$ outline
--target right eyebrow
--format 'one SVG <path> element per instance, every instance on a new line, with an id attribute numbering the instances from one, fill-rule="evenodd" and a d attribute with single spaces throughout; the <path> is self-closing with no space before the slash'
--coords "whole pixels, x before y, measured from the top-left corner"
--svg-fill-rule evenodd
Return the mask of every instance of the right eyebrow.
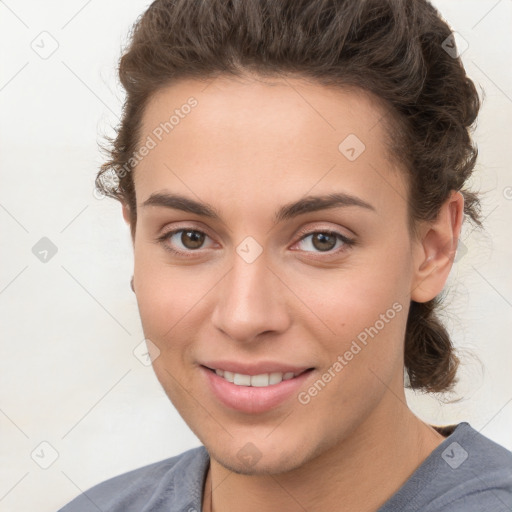
<path id="1" fill-rule="evenodd" d="M 144 208 L 148 206 L 156 206 L 179 210 L 221 221 L 220 215 L 216 209 L 207 203 L 203 203 L 178 194 L 162 193 L 154 193 L 145 201 L 140 205 Z"/>

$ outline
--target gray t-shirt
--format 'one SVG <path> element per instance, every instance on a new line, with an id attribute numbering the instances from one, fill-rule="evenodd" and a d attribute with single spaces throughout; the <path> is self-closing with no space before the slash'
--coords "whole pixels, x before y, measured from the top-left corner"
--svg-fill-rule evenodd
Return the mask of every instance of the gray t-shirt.
<path id="1" fill-rule="evenodd" d="M 445 427 L 434 427 L 446 438 L 425 460 L 402 486 L 377 512 L 512 512 L 512 453 L 475 430 L 466 421 L 459 424 Z M 63 507 L 60 512 L 201 512 L 202 491 L 209 463 L 209 455 L 203 445 L 173 457 L 119 475 L 94 486 Z"/>

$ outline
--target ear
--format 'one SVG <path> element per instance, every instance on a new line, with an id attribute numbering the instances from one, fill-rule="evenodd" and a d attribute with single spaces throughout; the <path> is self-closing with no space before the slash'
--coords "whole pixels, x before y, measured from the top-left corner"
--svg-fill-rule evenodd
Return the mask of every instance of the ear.
<path id="1" fill-rule="evenodd" d="M 462 224 L 464 209 L 464 197 L 460 192 L 453 190 L 448 198 L 442 206 L 435 221 L 427 222 L 421 227 L 419 239 L 414 241 L 414 263 L 411 293 L 411 300 L 422 303 L 431 300 L 441 292 L 445 284 L 451 269 L 456 252 Z"/>
<path id="2" fill-rule="evenodd" d="M 122 211 L 123 217 L 126 223 L 129 225 L 131 224 L 130 211 L 129 207 L 126 203 L 122 203 Z"/>
<path id="3" fill-rule="evenodd" d="M 135 232 L 134 230 L 135 226 L 132 226 L 131 212 L 130 208 L 127 203 L 122 203 L 122 214 L 125 221 L 128 225 L 130 229 L 131 238 L 132 240 L 132 244 L 134 244 L 134 240 Z"/>

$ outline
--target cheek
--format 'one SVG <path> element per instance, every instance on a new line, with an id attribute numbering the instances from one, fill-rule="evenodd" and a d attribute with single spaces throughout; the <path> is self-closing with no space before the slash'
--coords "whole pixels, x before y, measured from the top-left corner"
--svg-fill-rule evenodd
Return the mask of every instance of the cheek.
<path id="1" fill-rule="evenodd" d="M 315 329 L 314 337 L 320 339 L 319 332 L 323 332 L 331 345 L 329 351 L 343 349 L 346 343 L 358 338 L 364 340 L 372 335 L 367 332 L 376 326 L 381 337 L 397 338 L 405 323 L 403 315 L 395 315 L 398 303 L 403 310 L 409 302 L 408 296 L 410 279 L 407 269 L 410 264 L 404 240 L 389 240 L 374 244 L 374 248 L 364 249 L 338 268 L 322 269 L 302 265 L 298 268 L 282 268 L 282 275 L 294 285 L 289 308 L 303 309 L 301 304 L 293 305 L 299 297 L 306 307 L 297 322 L 310 329 Z M 142 235 L 135 247 L 135 275 L 138 306 L 146 337 L 175 345 L 188 338 L 185 331 L 190 330 L 191 337 L 195 327 L 196 335 L 202 318 L 209 314 L 204 310 L 215 293 L 215 285 L 221 282 L 222 273 L 208 265 L 170 265 L 166 260 L 166 255 L 147 242 Z M 384 320 L 385 328 L 379 329 Z M 289 314 L 299 313 L 296 309 Z"/>
<path id="2" fill-rule="evenodd" d="M 397 380 L 400 376 L 403 359 L 403 343 L 408 307 L 401 298 L 401 287 L 393 283 L 375 282 L 374 276 L 370 272 L 368 282 L 346 276 L 344 282 L 328 288 L 330 300 L 325 300 L 325 294 L 314 295 L 310 293 L 309 299 L 321 306 L 318 310 L 320 318 L 331 328 L 322 330 L 325 334 L 319 337 L 317 329 L 314 339 L 323 348 L 322 366 L 319 379 L 308 388 L 301 390 L 300 403 L 307 404 L 321 416 L 326 409 L 332 412 L 325 421 L 332 422 L 331 428 L 336 429 L 340 417 L 349 423 L 355 418 L 366 415 L 382 400 L 388 389 L 395 389 Z"/>
<path id="3" fill-rule="evenodd" d="M 354 338 L 361 332 L 377 323 L 377 327 L 382 327 L 381 317 L 383 314 L 387 332 L 390 325 L 395 331 L 401 328 L 395 324 L 403 324 L 405 320 L 401 315 L 395 315 L 400 310 L 405 310 L 409 302 L 409 294 L 410 276 L 407 271 L 407 258 L 400 254 L 384 257 L 380 254 L 366 255 L 364 262 L 353 260 L 345 266 L 338 269 L 318 270 L 309 270 L 294 278 L 294 290 L 299 297 L 303 297 L 305 303 L 323 325 L 322 332 L 343 339 Z"/>
<path id="4" fill-rule="evenodd" d="M 146 337 L 153 340 L 163 351 L 162 341 L 171 337 L 179 325 L 180 319 L 186 316 L 187 312 L 193 307 L 194 297 L 190 286 L 185 286 L 187 277 L 182 271 L 166 265 L 158 250 L 146 243 L 142 240 L 138 247 L 136 243 L 134 255 L 135 262 L 134 267 L 134 277 L 137 302 L 142 325 Z"/>
<path id="5" fill-rule="evenodd" d="M 337 384 L 330 386 L 335 395 L 357 407 L 358 400 L 364 400 L 365 394 L 382 393 L 382 382 L 389 383 L 401 366 L 403 355 L 403 344 L 409 301 L 410 275 L 407 270 L 409 265 L 407 249 L 402 247 L 390 256 L 387 251 L 368 251 L 364 257 L 364 262 L 359 262 L 354 258 L 354 263 L 338 271 L 330 270 L 322 274 L 317 272 L 314 280 L 309 276 L 302 276 L 299 294 L 305 298 L 309 307 L 321 321 L 315 323 L 315 330 L 311 324 L 312 335 L 322 347 L 325 357 L 322 362 L 324 371 L 329 371 L 337 377 L 325 376 Z M 326 400 L 330 401 L 333 395 L 329 398 L 325 395 Z"/>

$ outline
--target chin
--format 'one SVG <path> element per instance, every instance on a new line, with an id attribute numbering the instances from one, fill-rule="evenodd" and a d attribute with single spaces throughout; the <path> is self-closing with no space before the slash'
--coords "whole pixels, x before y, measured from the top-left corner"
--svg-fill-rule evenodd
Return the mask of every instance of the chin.
<path id="1" fill-rule="evenodd" d="M 231 451 L 227 452 L 220 447 L 210 447 L 205 445 L 209 453 L 211 458 L 230 471 L 243 475 L 275 475 L 292 471 L 302 466 L 309 458 L 304 452 L 304 446 L 299 450 L 297 446 L 291 447 L 285 451 L 281 449 L 278 454 L 275 448 L 268 447 L 258 450 L 255 445 L 249 442 L 244 445 L 240 450 Z"/>

